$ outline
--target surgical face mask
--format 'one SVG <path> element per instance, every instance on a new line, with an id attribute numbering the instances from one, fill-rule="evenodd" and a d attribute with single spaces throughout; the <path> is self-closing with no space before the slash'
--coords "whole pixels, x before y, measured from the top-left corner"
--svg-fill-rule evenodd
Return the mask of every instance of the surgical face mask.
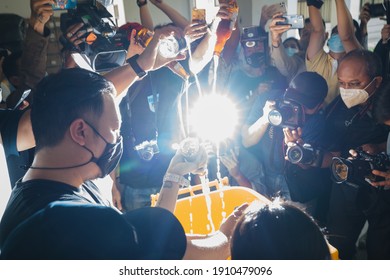
<path id="1" fill-rule="evenodd" d="M 338 34 L 332 34 L 328 41 L 328 46 L 330 50 L 331 51 L 335 53 L 341 53 L 345 52 L 345 50 L 341 40 Z"/>
<path id="2" fill-rule="evenodd" d="M 295 54 L 299 52 L 299 50 L 295 48 L 287 47 L 289 48 L 285 48 L 286 52 L 286 54 L 290 57 L 291 57 Z"/>
<path id="3" fill-rule="evenodd" d="M 119 162 L 121 158 L 123 151 L 122 137 L 120 135 L 116 143 L 110 143 L 105 140 L 101 135 L 92 125 L 85 121 L 92 129 L 106 144 L 106 146 L 102 154 L 99 158 L 96 158 L 91 150 L 84 146 L 81 146 L 92 154 L 92 158 L 87 162 L 94 162 L 98 166 L 101 171 L 101 175 L 100 178 L 103 178 L 111 173 L 115 169 Z"/>
<path id="4" fill-rule="evenodd" d="M 374 79 L 363 89 L 350 89 L 340 88 L 340 94 L 343 101 L 347 107 L 347 108 L 351 108 L 355 106 L 363 103 L 367 101 L 370 96 L 368 92 L 366 90 L 371 84 L 374 80 Z"/>

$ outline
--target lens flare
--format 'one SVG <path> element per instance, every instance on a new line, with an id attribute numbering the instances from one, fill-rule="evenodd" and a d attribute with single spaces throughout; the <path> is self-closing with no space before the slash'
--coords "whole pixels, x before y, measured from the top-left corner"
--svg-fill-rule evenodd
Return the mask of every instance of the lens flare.
<path id="1" fill-rule="evenodd" d="M 238 122 L 238 112 L 234 103 L 225 96 L 214 94 L 206 95 L 201 97 L 190 112 L 189 119 L 192 131 L 193 131 L 202 139 L 211 141 L 215 143 L 218 143 L 232 136 Z"/>

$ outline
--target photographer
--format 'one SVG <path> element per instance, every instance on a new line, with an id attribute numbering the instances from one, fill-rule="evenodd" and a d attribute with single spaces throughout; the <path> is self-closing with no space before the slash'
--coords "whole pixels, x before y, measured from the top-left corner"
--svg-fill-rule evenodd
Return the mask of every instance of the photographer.
<path id="1" fill-rule="evenodd" d="M 251 150 L 257 157 L 259 161 L 263 164 L 265 172 L 265 176 L 263 184 L 268 188 L 267 192 L 263 194 L 269 197 L 281 196 L 290 199 L 290 191 L 285 179 L 285 163 L 286 146 L 284 138 L 283 127 L 289 127 L 297 130 L 299 126 L 302 132 L 301 137 L 305 143 L 315 144 L 321 140 L 323 135 L 324 121 L 324 116 L 319 112 L 326 95 L 327 89 L 326 81 L 319 75 L 313 72 L 303 72 L 294 78 L 289 87 L 285 92 L 281 91 L 272 91 L 258 97 L 253 106 L 246 124 L 243 127 L 241 132 L 243 145 Z M 284 106 L 285 110 L 297 112 L 296 114 L 292 114 L 279 124 L 272 125 L 269 121 L 284 119 L 279 116 L 272 118 L 275 108 L 283 115 L 283 109 L 279 106 Z"/>
<path id="2" fill-rule="evenodd" d="M 282 43 L 282 34 L 291 29 L 291 25 L 282 25 L 277 23 L 283 21 L 282 13 L 277 13 L 272 17 L 272 21 L 270 23 L 269 28 L 271 36 L 271 48 L 270 52 L 271 58 L 273 63 L 283 75 L 287 77 L 289 83 L 299 72 L 306 71 L 305 59 L 307 44 L 304 43 L 304 39 L 308 36 L 310 36 L 311 29 L 311 25 L 310 21 L 305 21 L 304 29 L 299 29 L 300 37 L 299 45 L 300 49 L 297 53 L 293 55 L 289 55 L 285 46 L 285 43 Z"/>
<path id="3" fill-rule="evenodd" d="M 381 61 L 374 53 L 364 50 L 354 50 L 345 55 L 340 62 L 337 73 L 340 86 L 340 95 L 328 107 L 326 133 L 331 144 L 328 150 L 333 151 L 324 155 L 323 167 L 331 166 L 333 156 L 341 156 L 345 158 L 349 156 L 349 150 L 359 148 L 372 155 L 385 151 L 386 141 L 388 134 L 388 130 L 384 125 L 377 122 L 373 116 L 373 101 L 382 82 L 381 71 Z M 367 259 L 388 259 L 390 255 L 388 236 L 381 228 L 384 224 L 380 217 L 388 216 L 381 207 L 375 207 L 377 195 L 373 195 L 373 188 L 366 182 L 359 183 L 352 186 L 346 182 L 333 183 L 327 225 L 331 242 L 339 251 L 341 259 L 353 259 L 356 251 L 355 244 L 366 220 L 369 224 L 367 239 Z"/>

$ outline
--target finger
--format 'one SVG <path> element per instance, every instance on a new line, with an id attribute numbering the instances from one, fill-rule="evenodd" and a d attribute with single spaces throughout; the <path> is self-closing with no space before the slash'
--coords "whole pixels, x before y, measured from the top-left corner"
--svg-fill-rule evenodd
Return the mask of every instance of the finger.
<path id="1" fill-rule="evenodd" d="M 279 18 L 284 14 L 282 12 L 278 12 L 274 14 L 272 18 L 275 19 L 275 18 Z"/>
<path id="2" fill-rule="evenodd" d="M 231 215 L 235 218 L 238 219 L 243 215 L 245 210 L 247 209 L 249 205 L 248 203 L 245 203 L 241 205 L 235 208 L 235 209 L 232 213 Z"/>
<path id="3" fill-rule="evenodd" d="M 357 157 L 358 155 L 356 151 L 352 149 L 350 149 L 349 152 L 353 157 Z"/>
<path id="4" fill-rule="evenodd" d="M 390 174 L 387 172 L 376 170 L 372 170 L 372 173 L 375 175 L 383 177 L 387 179 L 388 177 L 390 180 Z"/>
<path id="5" fill-rule="evenodd" d="M 131 32 L 130 39 L 130 46 L 132 46 L 136 44 L 135 35 L 136 37 L 136 31 L 134 28 Z"/>
<path id="6" fill-rule="evenodd" d="M 387 181 L 372 182 L 370 182 L 371 185 L 375 187 L 385 187 L 390 185 L 390 182 L 386 180 Z"/>

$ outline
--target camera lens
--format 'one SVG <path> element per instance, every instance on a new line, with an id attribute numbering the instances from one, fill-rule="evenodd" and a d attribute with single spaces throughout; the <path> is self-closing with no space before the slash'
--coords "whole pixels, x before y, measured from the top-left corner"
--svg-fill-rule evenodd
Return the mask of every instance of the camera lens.
<path id="1" fill-rule="evenodd" d="M 248 41 L 245 43 L 246 47 L 251 48 L 255 46 L 256 44 L 256 42 L 254 41 Z"/>
<path id="2" fill-rule="evenodd" d="M 283 119 L 281 112 L 275 109 L 269 112 L 268 119 L 271 124 L 271 125 L 278 126 L 282 123 Z"/>
<path id="3" fill-rule="evenodd" d="M 348 177 L 348 166 L 339 158 L 333 158 L 332 167 L 332 169 L 331 167 L 333 177 L 337 183 L 341 183 L 346 181 Z"/>
<path id="4" fill-rule="evenodd" d="M 153 158 L 154 154 L 152 150 L 148 148 L 144 149 L 142 153 L 142 157 L 145 161 L 149 161 Z"/>
<path id="5" fill-rule="evenodd" d="M 301 147 L 299 146 L 293 146 L 295 147 L 290 147 L 287 151 L 287 157 L 290 162 L 294 164 L 296 164 L 302 161 L 303 155 L 303 151 Z"/>

